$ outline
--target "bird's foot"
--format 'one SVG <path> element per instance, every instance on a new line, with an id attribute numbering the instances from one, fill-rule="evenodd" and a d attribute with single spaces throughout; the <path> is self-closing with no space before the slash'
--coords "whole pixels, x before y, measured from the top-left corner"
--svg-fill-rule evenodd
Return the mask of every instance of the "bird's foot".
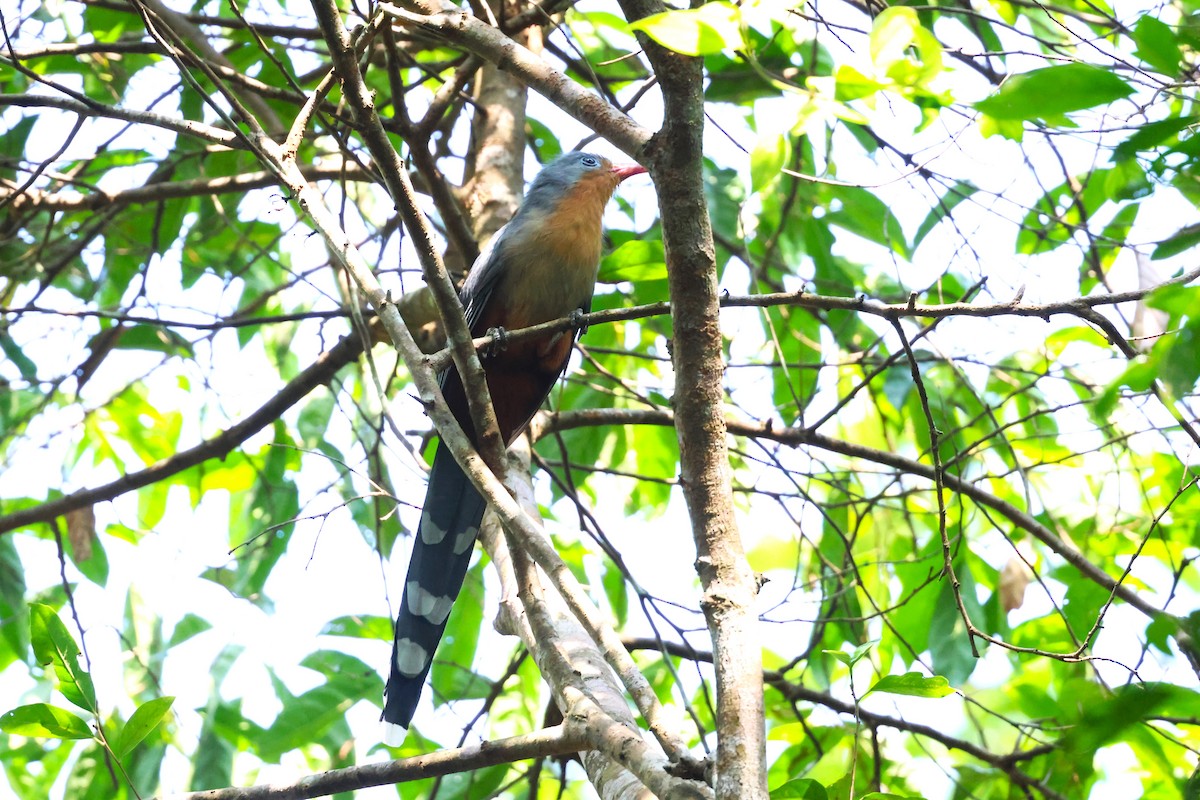
<path id="1" fill-rule="evenodd" d="M 588 327 L 584 323 L 585 311 L 581 308 L 577 308 L 570 312 L 567 318 L 570 324 L 581 333 L 585 333 Z"/>
<path id="2" fill-rule="evenodd" d="M 485 357 L 496 355 L 507 349 L 508 332 L 505 328 L 499 326 L 487 329 L 487 334 L 493 340 L 482 348 L 481 355 Z"/>

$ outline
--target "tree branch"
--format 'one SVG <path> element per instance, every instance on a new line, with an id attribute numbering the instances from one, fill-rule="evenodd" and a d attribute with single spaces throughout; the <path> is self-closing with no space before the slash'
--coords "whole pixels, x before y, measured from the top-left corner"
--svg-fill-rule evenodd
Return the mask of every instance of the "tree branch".
<path id="1" fill-rule="evenodd" d="M 379 7 L 385 13 L 404 23 L 425 29 L 461 48 L 477 55 L 511 73 L 520 81 L 544 96 L 560 108 L 635 158 L 650 138 L 650 132 L 596 94 L 584 88 L 547 64 L 535 54 L 515 42 L 501 31 L 474 17 L 451 3 L 440 0 L 420 0 L 416 4 L 425 13 L 419 14 L 389 3 L 381 3 Z"/>
<path id="2" fill-rule="evenodd" d="M 473 347 L 461 304 L 436 248 L 424 216 L 416 202 L 411 182 L 379 119 L 372 95 L 362 76 L 350 37 L 342 23 L 339 11 L 332 0 L 313 0 L 313 5 L 344 93 L 370 152 L 409 233 L 421 263 L 424 275 L 439 310 L 455 363 L 464 385 L 480 451 L 489 465 L 502 471 L 504 449 L 481 365 Z M 379 306 L 387 300 L 367 265 L 354 260 L 347 264 L 355 280 L 369 297 L 387 327 L 388 322 Z M 448 410 L 436 427 L 443 433 L 446 425 L 461 435 L 461 427 Z M 294 168 L 293 154 L 282 154 Z M 330 221 L 339 238 L 345 235 Z M 461 456 L 452 448 L 461 464 L 466 453 Z M 445 403 L 437 389 L 437 402 Z M 372 25 L 382 21 L 382 17 L 376 17 Z"/>
<path id="3" fill-rule="evenodd" d="M 17 511 L 0 517 L 0 534 L 35 523 L 49 521 L 68 512 L 111 499 L 126 493 L 168 478 L 209 459 L 224 457 L 276 419 L 315 388 L 328 382 L 340 369 L 353 361 L 364 350 L 360 337 L 347 336 L 326 352 L 250 416 L 215 437 L 139 471 L 127 474 L 114 481 L 96 488 L 82 490 L 51 501 Z"/>
<path id="4" fill-rule="evenodd" d="M 623 784 L 619 773 L 629 769 L 657 797 L 712 798 L 711 790 L 701 782 L 683 777 L 675 771 L 680 767 L 693 778 L 703 775 L 697 762 L 680 764 L 680 744 L 677 735 L 664 732 L 660 718 L 648 713 L 658 736 L 679 754 L 672 756 L 673 766 L 644 741 L 606 662 L 613 665 L 615 652 L 627 659 L 644 686 L 649 686 L 610 627 L 602 625 L 608 635 L 599 637 L 591 624 L 582 625 L 578 611 L 558 594 L 544 591 L 539 576 L 523 553 L 550 547 L 536 521 L 532 531 L 513 526 L 504 538 L 498 535 L 494 516 L 481 532 L 481 538 L 499 573 L 508 598 L 514 586 L 522 604 L 519 610 L 508 605 L 501 616 L 506 628 L 520 636 L 532 653 L 565 718 L 577 720 L 584 726 L 590 746 L 605 756 L 605 764 L 591 763 L 591 756 L 584 754 L 584 762 L 601 797 L 613 796 L 609 789 Z M 528 439 L 520 439 L 510 451 L 509 487 L 532 522 L 538 516 L 530 475 Z M 628 688 L 628 671 L 618 671 Z"/>
<path id="5" fill-rule="evenodd" d="M 47 95 L 23 94 L 0 94 L 0 108 L 11 106 L 29 108 L 37 107 L 54 108 L 87 117 L 105 117 L 164 129 L 235 149 L 247 149 L 242 136 L 237 133 L 190 120 L 176 118 L 154 112 L 131 110 L 96 102 L 82 102 L 74 99 Z"/>
<path id="6" fill-rule="evenodd" d="M 995 511 L 1036 538 L 1091 580 L 1152 619 L 1166 613 L 1148 602 L 1095 565 L 1082 553 L 1026 512 L 949 472 L 943 476 L 945 486 Z M 765 439 L 791 446 L 810 446 L 883 465 L 933 481 L 935 477 L 931 466 L 889 451 L 884 451 L 837 439 L 802 428 L 779 427 L 770 420 L 760 423 L 726 417 L 726 425 L 730 434 Z M 605 424 L 648 424 L 674 426 L 676 414 L 672 411 L 652 409 L 604 409 L 587 411 L 570 411 L 548 414 L 543 424 L 544 432 L 553 432 L 595 423 L 601 417 Z"/>
<path id="7" fill-rule="evenodd" d="M 221 177 L 183 180 L 150 184 L 125 190 L 109 192 L 99 189 L 87 194 L 75 192 L 47 192 L 35 189 L 20 191 L 0 184 L 0 204 L 13 197 L 12 209 L 17 210 L 27 208 L 50 211 L 73 211 L 94 210 L 107 207 L 160 202 L 164 200 L 198 196 L 207 196 L 279 186 L 278 175 L 266 172 L 250 172 Z M 301 168 L 302 173 L 309 181 L 332 180 L 371 181 L 375 178 L 353 162 L 329 166 L 307 165 Z"/>
<path id="8" fill-rule="evenodd" d="M 756 606 L 759 585 L 744 552 L 734 510 L 724 408 L 724 372 L 715 251 L 703 180 L 704 80 L 703 61 L 667 50 L 639 31 L 638 38 L 662 88 L 664 125 L 644 151 L 658 197 L 668 275 L 673 333 L 672 359 L 676 384 L 673 400 L 675 429 L 680 449 L 680 479 L 697 551 L 696 566 L 703 592 L 701 603 L 714 647 L 717 706 L 716 797 L 720 800 L 764 800 L 768 797 L 761 644 Z M 666 9 L 658 0 L 620 0 L 626 19 L 635 20 Z"/>
<path id="9" fill-rule="evenodd" d="M 423 755 L 376 764 L 366 764 L 309 775 L 291 784 L 265 784 L 246 788 L 234 787 L 163 796 L 156 800 L 303 800 L 370 787 L 394 784 L 463 772 L 530 759 L 574 753 L 585 745 L 582 726 L 569 720 L 561 725 L 522 735 L 460 748 L 446 749 Z"/>

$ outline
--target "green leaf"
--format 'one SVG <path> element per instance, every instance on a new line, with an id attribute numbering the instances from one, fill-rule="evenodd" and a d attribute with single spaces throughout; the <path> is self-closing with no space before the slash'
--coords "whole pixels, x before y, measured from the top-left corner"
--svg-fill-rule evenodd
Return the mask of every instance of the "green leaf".
<path id="1" fill-rule="evenodd" d="M 16 179 L 16 171 L 12 168 L 23 160 L 26 142 L 34 125 L 40 118 L 35 114 L 18 120 L 4 131 L 0 136 L 0 175 L 12 180 Z"/>
<path id="2" fill-rule="evenodd" d="M 929 646 L 932 668 L 937 674 L 946 676 L 952 684 L 962 684 L 967 680 L 977 664 L 955 596 L 954 589 L 949 578 L 944 576 L 939 580 L 938 593 L 932 617 L 929 621 Z M 971 618 L 978 625 L 984 616 L 975 595 L 975 581 L 964 559 L 956 559 L 954 566 L 960 582 L 959 592 Z"/>
<path id="3" fill-rule="evenodd" d="M 510 767 L 507 763 L 496 766 L 451 774 L 442 779 L 437 797 L 441 800 L 472 800 L 476 798 L 487 798 L 504 795 L 497 793 L 498 788 L 510 777 Z"/>
<path id="4" fill-rule="evenodd" d="M 827 650 L 822 650 L 823 653 L 831 656 L 845 665 L 849 667 L 851 663 L 850 659 L 850 655 L 843 651 L 826 649 Z"/>
<path id="5" fill-rule="evenodd" d="M 913 239 L 912 248 L 914 252 L 923 240 L 941 221 L 950 217 L 954 208 L 977 192 L 979 188 L 969 181 L 959 181 L 947 189 L 942 195 L 936 205 L 926 216 L 920 225 Z"/>
<path id="6" fill-rule="evenodd" d="M 322 392 L 315 396 L 306 404 L 301 412 L 297 421 L 297 429 L 305 446 L 309 448 L 317 448 L 323 444 L 335 405 L 334 393 Z"/>
<path id="7" fill-rule="evenodd" d="M 1064 617 L 1076 639 L 1082 641 L 1098 621 L 1098 614 L 1111 595 L 1108 591 L 1091 580 L 1079 575 L 1075 570 L 1069 568 L 1061 571 L 1059 578 L 1067 585 L 1063 606 Z"/>
<path id="8" fill-rule="evenodd" d="M 1017 142 L 1023 141 L 1024 131 L 1024 124 L 1022 120 L 1000 119 L 985 114 L 980 121 L 980 133 L 985 138 L 999 135 Z"/>
<path id="9" fill-rule="evenodd" d="M 1200 311 L 1200 287 L 1172 284 L 1157 288 L 1147 296 L 1145 302 L 1148 307 L 1168 312 L 1176 323 L 1186 316 L 1193 315 Z"/>
<path id="10" fill-rule="evenodd" d="M 0 349 L 17 367 L 23 379 L 34 384 L 37 380 L 37 368 L 33 361 L 26 356 L 7 330 L 0 330 Z"/>
<path id="11" fill-rule="evenodd" d="M 1120 161 L 1104 175 L 1104 185 L 1105 193 L 1109 199 L 1117 202 L 1138 199 L 1148 196 L 1153 191 L 1153 187 L 1147 177 L 1144 168 L 1135 160 Z"/>
<path id="12" fill-rule="evenodd" d="M 901 6 L 892 6 L 879 13 L 873 24 L 869 41 L 871 58 L 877 75 L 885 75 L 899 86 L 926 88 L 931 80 L 942 71 L 942 47 L 930 31 L 921 24 L 919 15 L 914 9 Z M 918 61 L 909 56 L 914 48 Z"/>
<path id="13" fill-rule="evenodd" d="M 252 730 L 252 724 L 241 716 L 238 704 L 223 704 L 209 705 L 202 716 L 203 724 L 196 747 L 191 756 L 192 775 L 190 787 L 193 791 L 210 787 L 227 786 L 233 783 L 233 760 L 237 751 L 230 732 Z"/>
<path id="14" fill-rule="evenodd" d="M 606 559 L 601 578 L 604 591 L 619 627 L 623 627 L 627 620 L 629 601 L 628 589 L 624 574 L 618 566 Z"/>
<path id="15" fill-rule="evenodd" d="M 54 664 L 59 690 L 71 702 L 81 708 L 96 713 L 98 708 L 91 676 L 78 663 L 80 649 L 52 608 L 43 604 L 33 603 L 30 607 L 30 627 L 31 641 L 37 661 L 42 666 Z"/>
<path id="16" fill-rule="evenodd" d="M 997 93 L 975 104 L 976 109 L 997 120 L 1055 120 L 1070 112 L 1082 110 L 1118 100 L 1133 93 L 1133 88 L 1111 71 L 1085 64 L 1078 63 L 1037 69 L 1014 77 L 1005 82 Z"/>
<path id="17" fill-rule="evenodd" d="M 941 676 L 933 676 L 927 677 L 917 672 L 909 672 L 903 675 L 888 675 L 877 681 L 864 695 L 876 692 L 931 698 L 939 698 L 951 694 L 955 691 L 947 679 Z"/>
<path id="18" fill-rule="evenodd" d="M 886 204 L 872 193 L 857 187 L 839 187 L 831 187 L 830 196 L 841 202 L 826 214 L 824 221 L 887 248 L 906 260 L 910 257 L 911 251 L 898 218 Z"/>
<path id="19" fill-rule="evenodd" d="M 125 724 L 116 738 L 116 742 L 112 745 L 114 752 L 118 758 L 125 756 L 153 730 L 160 723 L 171 707 L 175 698 L 167 696 L 150 700 L 138 707 Z"/>
<path id="20" fill-rule="evenodd" d="M 646 17 L 629 24 L 631 30 L 644 32 L 661 45 L 676 52 L 693 56 L 718 53 L 724 50 L 734 51 L 743 47 L 743 41 L 740 25 L 740 13 L 736 7 L 723 0 L 715 0 L 695 9 L 668 11 Z"/>
<path id="21" fill-rule="evenodd" d="M 872 96 L 887 88 L 888 84 L 866 75 L 851 65 L 839 65 L 835 73 L 835 99 L 843 103 Z"/>
<path id="22" fill-rule="evenodd" d="M 1114 152 L 1114 160 L 1119 161 L 1135 157 L 1138 152 L 1149 151 L 1166 143 L 1177 137 L 1180 132 L 1191 128 L 1200 123 L 1200 116 L 1190 115 L 1188 116 L 1173 116 L 1159 121 L 1147 123 L 1139 127 L 1124 141 L 1118 144 Z"/>
<path id="23" fill-rule="evenodd" d="M 382 694 L 382 681 L 375 669 L 360 660 L 342 653 L 330 651 L 318 651 L 305 658 L 302 665 L 321 673 L 325 679 L 321 685 L 298 696 L 292 696 L 281 682 L 276 679 L 275 690 L 283 709 L 270 726 L 258 736 L 259 758 L 274 763 L 287 751 L 306 746 L 319 739 L 334 726 L 344 721 L 347 709 L 367 696 L 376 701 Z"/>
<path id="24" fill-rule="evenodd" d="M 755 192 L 764 191 L 779 180 L 781 172 L 791 157 L 792 152 L 790 136 L 779 134 L 771 136 L 761 135 L 750 155 L 751 188 Z"/>
<path id="25" fill-rule="evenodd" d="M 169 328 L 146 324 L 136 324 L 125 328 L 119 336 L 115 347 L 121 349 L 131 349 L 158 352 L 190 358 L 194 357 L 194 351 L 190 342 L 179 333 Z"/>
<path id="26" fill-rule="evenodd" d="M 741 232 L 740 215 L 745 199 L 744 187 L 740 181 L 736 170 L 729 168 L 720 168 L 705 158 L 704 165 L 704 183 L 706 202 L 712 222 L 714 233 L 731 240 L 739 238 Z"/>
<path id="27" fill-rule="evenodd" d="M 665 279 L 667 275 L 664 252 L 662 242 L 657 239 L 648 240 L 634 239 L 622 244 L 602 260 L 599 272 L 598 281 L 605 283 L 618 283 L 624 281 L 638 282 Z"/>
<path id="28" fill-rule="evenodd" d="M 854 666 L 878 644 L 878 640 L 873 640 L 865 643 L 854 648 L 852 652 L 848 654 L 840 650 L 824 650 L 823 652 L 832 656 L 839 661 L 848 666 Z"/>
<path id="29" fill-rule="evenodd" d="M 804 410 L 816 395 L 817 380 L 823 357 L 821 350 L 822 322 L 815 314 L 800 308 L 777 307 L 768 309 L 762 314 L 763 334 L 774 345 L 770 360 L 780 367 L 772 370 L 773 399 L 784 419 L 790 424 L 801 417 Z"/>
<path id="30" fill-rule="evenodd" d="M 827 800 L 828 793 L 824 785 L 816 780 L 802 778 L 792 780 L 770 791 L 769 795 L 772 800 L 778 800 L 782 798 L 798 798 L 802 800 Z"/>
<path id="31" fill-rule="evenodd" d="M 670 495 L 669 481 L 678 475 L 678 460 L 679 456 L 678 441 L 675 431 L 665 426 L 630 426 L 628 444 L 633 457 L 635 472 L 646 479 L 635 483 L 628 496 L 626 507 L 628 516 L 639 513 L 650 519 L 664 512 Z"/>
<path id="32" fill-rule="evenodd" d="M 913 43 L 914 31 L 921 27 L 918 15 L 912 8 L 892 6 L 882 11 L 875 17 L 869 37 L 869 54 L 874 65 L 882 71 L 896 61 L 905 57 L 905 52 Z"/>
<path id="33" fill-rule="evenodd" d="M 473 700 L 482 699 L 489 696 L 495 688 L 495 681 L 475 671 L 455 665 L 455 669 L 449 669 L 444 672 L 436 691 L 447 699 L 452 700 Z"/>
<path id="34" fill-rule="evenodd" d="M 28 612 L 25 600 L 26 585 L 23 565 L 12 535 L 0 536 L 0 634 L 7 648 L 0 652 L 0 671 L 16 660 L 24 661 L 27 657 L 30 643 L 29 635 L 30 627 L 25 618 Z"/>
<path id="35" fill-rule="evenodd" d="M 1200 358 L 1196 357 L 1200 350 L 1200 315 L 1192 318 L 1169 339 L 1169 345 L 1160 355 L 1160 377 L 1175 397 L 1182 397 L 1191 393 L 1200 375 Z"/>
<path id="36" fill-rule="evenodd" d="M 1166 684 L 1129 684 L 1117 688 L 1111 696 L 1085 705 L 1081 719 L 1067 733 L 1062 742 L 1065 750 L 1079 758 L 1089 759 L 1102 746 L 1121 740 L 1128 729 L 1140 722 L 1156 715 L 1162 705 L 1171 699 L 1171 690 Z"/>
<path id="37" fill-rule="evenodd" d="M 371 615 L 353 615 L 338 617 L 328 622 L 320 631 L 321 635 L 343 636 L 357 638 L 370 639 L 391 642 L 394 636 L 394 629 L 392 621 L 386 617 Z"/>
<path id="38" fill-rule="evenodd" d="M 103 541 L 93 530 L 77 533 L 72 527 L 80 523 L 73 520 L 72 515 L 68 513 L 67 518 L 70 535 L 66 538 L 65 549 L 70 560 L 83 575 L 98 586 L 105 586 L 109 572 L 109 564 Z M 89 517 L 91 520 L 94 526 L 94 517 Z"/>
<path id="39" fill-rule="evenodd" d="M 64 797 L 68 797 L 72 800 L 124 800 L 130 797 L 126 783 L 113 776 L 111 760 L 106 751 L 98 742 L 86 747 L 76 760 L 66 782 Z"/>
<path id="40" fill-rule="evenodd" d="M 1122 208 L 1105 226 L 1097 243 L 1097 248 L 1099 252 L 1101 269 L 1106 273 L 1122 250 L 1122 244 L 1128 240 L 1129 233 L 1143 206 L 1137 203 L 1132 203 Z"/>
<path id="41" fill-rule="evenodd" d="M 1147 391 L 1159 374 L 1158 364 L 1148 359 L 1142 358 L 1130 362 L 1123 372 L 1104 389 L 1097 398 L 1095 412 L 1106 417 L 1111 415 L 1121 394 L 1120 389 L 1128 387 L 1132 392 L 1139 393 Z"/>
<path id="42" fill-rule="evenodd" d="M 92 738 L 93 734 L 86 721 L 68 710 L 43 703 L 37 703 L 16 708 L 0 716 L 0 730 L 10 734 L 40 738 L 51 738 L 75 740 Z"/>
<path id="43" fill-rule="evenodd" d="M 168 649 L 176 646 L 199 634 L 212 628 L 212 624 L 206 620 L 194 614 L 188 613 L 183 616 L 175 626 L 167 645 Z"/>
<path id="44" fill-rule="evenodd" d="M 1151 260 L 1162 260 L 1183 252 L 1200 243 L 1200 224 L 1192 224 L 1179 229 L 1176 233 L 1159 243 L 1151 255 Z"/>
<path id="45" fill-rule="evenodd" d="M 1178 74 L 1182 54 L 1176 36 L 1170 27 L 1153 15 L 1143 14 L 1134 29 L 1132 36 L 1137 46 L 1134 54 L 1157 71 L 1170 78 L 1175 78 Z"/>

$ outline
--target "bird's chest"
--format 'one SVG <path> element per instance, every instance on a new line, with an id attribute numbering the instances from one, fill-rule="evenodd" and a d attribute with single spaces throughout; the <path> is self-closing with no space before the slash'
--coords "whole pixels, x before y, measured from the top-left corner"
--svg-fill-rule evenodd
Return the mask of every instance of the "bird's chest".
<path id="1" fill-rule="evenodd" d="M 524 262 L 514 266 L 513 280 L 506 285 L 502 301 L 508 309 L 509 327 L 525 327 L 568 316 L 577 309 L 588 307 L 593 294 L 601 252 L 602 236 L 599 213 L 589 214 L 555 214 L 533 237 Z"/>

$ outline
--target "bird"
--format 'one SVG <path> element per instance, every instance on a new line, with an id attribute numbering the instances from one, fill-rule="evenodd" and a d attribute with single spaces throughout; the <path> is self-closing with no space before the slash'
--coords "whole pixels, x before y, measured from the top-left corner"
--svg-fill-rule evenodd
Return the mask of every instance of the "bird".
<path id="1" fill-rule="evenodd" d="M 617 164 L 598 154 L 571 151 L 549 162 L 538 172 L 513 218 L 497 232 L 475 261 L 459 294 L 472 337 L 526 327 L 590 311 L 603 245 L 602 213 L 620 182 L 646 170 L 638 164 Z M 398 613 L 382 716 L 385 744 L 399 746 L 412 719 L 453 604 L 462 587 L 486 503 L 444 444 L 439 443 L 434 458 Z M 558 332 L 495 347 L 481 358 L 501 437 L 510 445 L 525 429 L 567 365 L 575 336 L 574 332 Z M 452 365 L 439 376 L 443 398 L 473 445 L 478 444 L 461 377 Z"/>

